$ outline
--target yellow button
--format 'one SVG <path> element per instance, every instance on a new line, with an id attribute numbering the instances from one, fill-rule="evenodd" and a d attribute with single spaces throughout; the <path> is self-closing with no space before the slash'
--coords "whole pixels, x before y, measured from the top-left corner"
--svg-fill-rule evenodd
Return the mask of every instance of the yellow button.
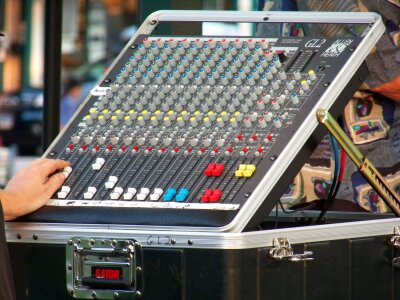
<path id="1" fill-rule="evenodd" d="M 174 111 L 173 110 L 169 110 L 168 113 L 168 115 L 173 115 L 174 113 Z"/>
<path id="2" fill-rule="evenodd" d="M 103 113 L 107 113 L 108 111 L 108 109 L 104 109 L 103 112 Z"/>
<path id="3" fill-rule="evenodd" d="M 157 117 L 153 116 L 152 115 L 151 120 L 156 120 L 156 118 Z"/>
<path id="4" fill-rule="evenodd" d="M 116 114 L 122 113 L 121 112 L 121 110 L 119 108 L 117 111 L 116 109 Z"/>
<path id="5" fill-rule="evenodd" d="M 202 119 L 205 121 L 208 121 L 209 119 L 210 118 L 206 117 Z"/>
<path id="6" fill-rule="evenodd" d="M 199 115 L 200 113 L 200 111 L 196 111 L 195 110 L 194 115 Z"/>
<path id="7" fill-rule="evenodd" d="M 88 111 L 91 113 L 97 112 L 96 111 L 96 109 L 94 108 L 92 108 Z"/>
<path id="8" fill-rule="evenodd" d="M 130 111 L 129 109 L 129 114 L 131 114 L 135 112 L 132 108 Z"/>
<path id="9" fill-rule="evenodd" d="M 230 117 L 230 122 L 235 122 L 236 120 L 236 118 L 232 117 L 231 119 Z"/>
<path id="10" fill-rule="evenodd" d="M 247 169 L 247 165 L 245 164 L 240 164 L 238 170 L 246 170 Z"/>
<path id="11" fill-rule="evenodd" d="M 313 70 L 309 70 L 308 74 L 311 75 L 315 73 Z"/>
<path id="12" fill-rule="evenodd" d="M 215 113 L 213 111 L 209 111 L 208 114 L 210 116 L 211 116 Z"/>
<path id="13" fill-rule="evenodd" d="M 99 115 L 98 119 L 103 119 L 105 117 L 103 115 Z"/>
<path id="14" fill-rule="evenodd" d="M 254 172 L 256 170 L 256 166 L 251 164 L 249 164 L 248 166 L 247 164 L 246 170 L 250 170 Z"/>
<path id="15" fill-rule="evenodd" d="M 113 115 L 111 118 L 112 120 L 117 119 L 117 116 Z"/>
<path id="16" fill-rule="evenodd" d="M 160 110 L 156 110 L 155 113 L 155 115 L 157 115 L 161 113 L 161 111 Z"/>
<path id="17" fill-rule="evenodd" d="M 226 115 L 228 113 L 226 111 L 222 111 L 221 114 L 221 116 Z"/>
<path id="18" fill-rule="evenodd" d="M 246 177 L 251 177 L 253 173 L 253 171 L 251 170 L 247 170 L 243 171 L 243 176 Z"/>
<path id="19" fill-rule="evenodd" d="M 138 120 L 142 120 L 143 118 L 143 116 L 139 116 L 138 119 Z"/>
<path id="20" fill-rule="evenodd" d="M 181 121 L 183 119 L 180 115 L 177 119 L 177 121 Z"/>
<path id="21" fill-rule="evenodd" d="M 125 120 L 129 120 L 131 118 L 129 116 L 125 116 L 124 118 Z"/>
<path id="22" fill-rule="evenodd" d="M 236 170 L 235 172 L 235 176 L 238 177 L 243 177 L 243 171 L 241 170 Z"/>

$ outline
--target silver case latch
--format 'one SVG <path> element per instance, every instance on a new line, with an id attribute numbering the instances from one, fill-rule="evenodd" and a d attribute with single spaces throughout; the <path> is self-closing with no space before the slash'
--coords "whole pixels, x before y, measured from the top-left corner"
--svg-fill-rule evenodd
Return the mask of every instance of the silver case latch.
<path id="1" fill-rule="evenodd" d="M 309 257 L 314 253 L 311 251 L 304 251 L 304 253 L 295 254 L 288 238 L 284 237 L 279 237 L 281 238 L 274 238 L 273 241 L 273 248 L 270 249 L 269 254 L 270 257 L 276 260 L 286 260 L 294 262 L 297 262 L 313 260 L 315 258 Z"/>

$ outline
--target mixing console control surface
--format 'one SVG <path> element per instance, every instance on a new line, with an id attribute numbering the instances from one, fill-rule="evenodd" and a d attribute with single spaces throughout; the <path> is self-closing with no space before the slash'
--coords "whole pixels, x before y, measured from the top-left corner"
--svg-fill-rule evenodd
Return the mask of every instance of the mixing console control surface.
<path id="1" fill-rule="evenodd" d="M 356 37 L 341 39 L 320 39 L 317 47 L 309 46 L 311 38 L 268 38 L 174 37 L 138 35 L 118 58 L 99 85 L 95 87 L 66 129 L 47 151 L 46 156 L 71 161 L 72 169 L 64 170 L 69 177 L 47 206 L 55 211 L 95 208 L 97 223 L 152 224 L 175 226 L 223 226 L 230 222 L 247 201 L 251 201 L 253 192 L 265 176 L 271 176 L 270 170 L 290 141 L 297 135 L 302 123 L 351 56 L 361 39 Z M 193 217 L 194 212 L 205 218 L 203 222 Z M 283 178 L 285 184 L 290 184 L 291 178 Z M 86 222 L 84 219 L 63 221 Z M 298 147 L 304 146 L 307 136 Z M 340 49 L 331 47 L 340 44 Z M 123 217 L 117 211 L 124 211 Z"/>

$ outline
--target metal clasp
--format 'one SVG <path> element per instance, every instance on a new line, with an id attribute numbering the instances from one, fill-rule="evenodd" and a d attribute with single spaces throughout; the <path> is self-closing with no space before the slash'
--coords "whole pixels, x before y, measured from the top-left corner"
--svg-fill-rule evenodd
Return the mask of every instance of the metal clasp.
<path id="1" fill-rule="evenodd" d="M 288 260 L 293 262 L 297 262 L 313 260 L 315 258 L 309 257 L 314 253 L 311 251 L 304 251 L 304 253 L 294 254 L 293 249 L 287 237 L 282 237 L 280 238 L 274 238 L 273 241 L 273 248 L 270 249 L 269 254 L 270 257 L 276 260 Z"/>
<path id="2" fill-rule="evenodd" d="M 398 227 L 394 227 L 394 234 L 390 240 L 390 245 L 395 248 L 398 249 L 400 249 L 400 228 Z M 394 257 L 392 260 L 392 265 L 395 267 L 400 268 L 400 257 Z"/>

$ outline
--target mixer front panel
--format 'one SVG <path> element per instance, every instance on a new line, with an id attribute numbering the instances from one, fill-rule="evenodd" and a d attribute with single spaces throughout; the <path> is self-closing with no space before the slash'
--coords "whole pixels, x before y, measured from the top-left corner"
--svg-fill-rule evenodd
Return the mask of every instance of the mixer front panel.
<path id="1" fill-rule="evenodd" d="M 360 41 L 355 38 L 339 39 L 277 38 L 156 37 L 140 36 L 119 57 L 100 84 L 95 87 L 66 129 L 47 152 L 47 157 L 69 160 L 73 167 L 64 171 L 68 177 L 62 188 L 55 194 L 48 207 L 75 209 L 94 208 L 100 215 L 95 222 L 198 226 L 197 218 L 188 217 L 198 213 L 212 220 L 205 226 L 221 226 L 229 222 L 241 208 L 264 177 L 269 175 L 269 169 L 346 62 Z M 130 212 L 141 217 L 118 217 L 118 211 Z M 293 180 L 282 175 L 282 180 L 288 184 Z M 151 212 L 143 217 L 139 211 Z M 306 141 L 299 141 L 299 150 Z"/>

